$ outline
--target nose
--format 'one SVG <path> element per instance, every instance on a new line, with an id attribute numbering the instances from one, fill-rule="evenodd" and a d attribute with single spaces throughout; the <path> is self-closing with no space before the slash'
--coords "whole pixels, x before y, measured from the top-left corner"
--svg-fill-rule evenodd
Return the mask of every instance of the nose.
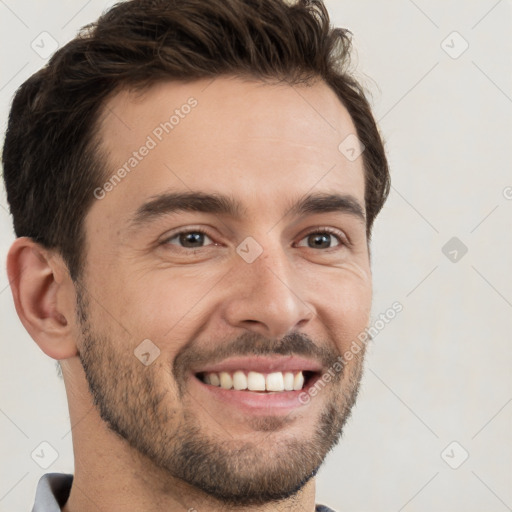
<path id="1" fill-rule="evenodd" d="M 293 264 L 283 247 L 279 245 L 273 248 L 265 247 L 262 254 L 252 263 L 248 263 L 238 256 L 230 281 L 230 289 L 223 307 L 225 320 L 234 327 L 246 329 L 268 337 L 279 339 L 292 331 L 302 328 L 316 315 L 314 307 L 307 302 L 307 293 L 304 289 L 305 285 L 300 272 Z"/>

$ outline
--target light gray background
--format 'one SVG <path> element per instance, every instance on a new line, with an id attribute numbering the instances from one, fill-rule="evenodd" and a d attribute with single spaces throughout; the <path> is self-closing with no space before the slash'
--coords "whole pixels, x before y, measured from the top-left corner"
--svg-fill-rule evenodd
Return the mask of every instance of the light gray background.
<path id="1" fill-rule="evenodd" d="M 512 126 L 512 2 L 491 0 L 458 1 L 388 0 L 327 1 L 335 25 L 349 28 L 354 34 L 356 72 L 373 93 L 374 108 L 386 141 L 392 173 L 393 191 L 375 227 L 373 245 L 374 317 L 387 310 L 394 301 L 400 301 L 405 309 L 379 333 L 370 349 L 361 394 L 339 447 L 330 455 L 318 478 L 318 499 L 342 511 L 418 511 L 497 512 L 512 510 L 512 386 L 510 369 L 512 364 L 512 178 L 510 153 Z M 1 445 L 0 511 L 30 510 L 39 476 L 48 471 L 73 472 L 73 461 L 69 420 L 63 382 L 57 378 L 54 361 L 45 356 L 27 334 L 16 316 L 4 269 L 0 276 L 2 342 L 0 352 L 2 387 L 0 402 L 0 431 Z M 63 46 L 79 27 L 95 19 L 111 3 L 98 0 L 48 1 L 0 0 L 0 102 L 2 139 L 11 98 L 17 86 L 46 62 L 30 46 L 44 30 Z M 3 190 L 0 209 L 2 269 L 13 234 Z M 41 469 L 30 456 L 43 440 L 49 442 L 60 456 L 47 470 Z M 454 236 L 468 248 L 467 255 L 455 248 L 441 249 Z M 467 451 L 469 458 L 456 470 L 463 458 Z"/>

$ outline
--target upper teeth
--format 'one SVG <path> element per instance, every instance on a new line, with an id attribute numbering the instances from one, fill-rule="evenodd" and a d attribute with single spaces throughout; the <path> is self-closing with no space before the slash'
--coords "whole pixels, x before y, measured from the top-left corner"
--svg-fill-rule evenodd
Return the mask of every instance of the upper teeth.
<path id="1" fill-rule="evenodd" d="M 228 389 L 256 391 L 283 391 L 302 390 L 304 383 L 304 377 L 302 371 L 296 372 L 275 372 L 267 374 L 251 371 L 247 372 L 241 371 L 235 371 L 234 373 L 222 372 L 219 373 L 211 372 L 203 374 L 203 379 L 205 383 L 220 387 L 224 389 Z"/>

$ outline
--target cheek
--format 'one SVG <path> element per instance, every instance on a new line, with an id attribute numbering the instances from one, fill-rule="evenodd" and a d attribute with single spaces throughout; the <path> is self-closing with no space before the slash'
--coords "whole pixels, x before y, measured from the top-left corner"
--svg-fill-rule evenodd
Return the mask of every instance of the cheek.
<path id="1" fill-rule="evenodd" d="M 180 340 L 188 340 L 192 334 L 192 331 L 200 326 L 205 306 L 208 302 L 209 296 L 215 296 L 215 286 L 222 286 L 220 275 L 215 274 L 209 275 L 204 267 L 193 269 L 164 269 L 160 271 L 136 271 L 116 279 L 117 283 L 112 293 L 113 300 L 117 303 L 116 310 L 124 325 L 129 332 L 141 339 L 148 338 L 167 346 L 166 351 L 170 353 L 174 343 L 179 348 Z"/>
<path id="2" fill-rule="evenodd" d="M 357 274 L 353 272 L 348 272 L 331 281 L 326 289 L 321 309 L 319 305 L 318 313 L 321 321 L 334 339 L 340 351 L 346 350 L 350 345 L 367 326 L 370 320 L 372 295 L 371 279 L 363 279 Z"/>

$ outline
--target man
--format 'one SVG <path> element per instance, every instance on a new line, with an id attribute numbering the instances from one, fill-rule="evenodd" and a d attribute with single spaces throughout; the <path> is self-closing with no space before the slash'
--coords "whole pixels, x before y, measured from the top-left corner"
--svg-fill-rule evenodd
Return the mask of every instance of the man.
<path id="1" fill-rule="evenodd" d="M 13 101 L 3 155 L 4 177 L 17 237 L 8 254 L 8 272 L 17 312 L 24 326 L 42 350 L 61 364 L 69 405 L 75 461 L 75 475 L 46 474 L 39 482 L 33 511 L 236 511 L 330 510 L 315 503 L 315 475 L 328 452 L 336 445 L 355 400 L 363 368 L 364 343 L 358 342 L 369 321 L 372 294 L 369 243 L 373 222 L 389 192 L 389 175 L 383 145 L 363 91 L 346 70 L 351 45 L 346 31 L 332 28 L 321 0 L 293 3 L 276 0 L 188 0 L 183 2 L 134 0 L 117 5 L 54 55 L 48 65 L 22 84 Z"/>

